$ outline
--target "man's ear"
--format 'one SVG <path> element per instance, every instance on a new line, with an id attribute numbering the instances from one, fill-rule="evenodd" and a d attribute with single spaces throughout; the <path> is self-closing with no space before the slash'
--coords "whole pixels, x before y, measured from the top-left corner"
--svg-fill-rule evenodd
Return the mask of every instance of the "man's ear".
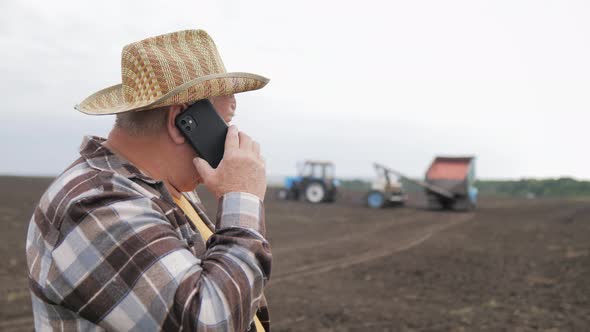
<path id="1" fill-rule="evenodd" d="M 169 108 L 167 116 L 167 123 L 166 121 L 167 131 L 169 136 L 172 141 L 177 144 L 185 144 L 185 139 L 182 133 L 178 129 L 175 124 L 175 120 L 176 116 L 180 113 L 185 109 L 186 109 L 186 105 L 174 105 Z"/>

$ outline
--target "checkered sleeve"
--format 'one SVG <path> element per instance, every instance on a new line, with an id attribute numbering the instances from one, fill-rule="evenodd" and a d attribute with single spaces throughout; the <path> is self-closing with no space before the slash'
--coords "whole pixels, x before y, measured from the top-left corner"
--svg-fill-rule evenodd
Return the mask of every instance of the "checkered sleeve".
<path id="1" fill-rule="evenodd" d="M 246 331 L 250 325 L 258 307 L 270 270 L 271 255 L 268 243 L 264 237 L 264 216 L 262 202 L 252 195 L 241 193 L 229 193 L 221 199 L 216 232 L 208 241 L 206 254 L 200 259 L 192 254 L 186 243 L 164 217 L 167 211 L 163 211 L 149 198 L 139 195 L 111 192 L 88 197 L 73 205 L 63 226 L 67 231 L 59 240 L 52 253 L 53 263 L 49 270 L 47 296 L 82 317 L 110 331 L 150 330 L 180 331 Z"/>

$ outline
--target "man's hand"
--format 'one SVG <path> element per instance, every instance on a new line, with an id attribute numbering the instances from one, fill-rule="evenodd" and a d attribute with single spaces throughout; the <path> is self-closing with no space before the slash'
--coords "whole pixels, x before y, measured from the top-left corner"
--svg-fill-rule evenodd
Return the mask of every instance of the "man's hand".
<path id="1" fill-rule="evenodd" d="M 226 138 L 224 156 L 217 168 L 213 169 L 205 160 L 197 157 L 193 161 L 198 172 L 203 181 L 204 185 L 218 198 L 229 192 L 245 192 L 257 196 L 260 200 L 264 200 L 266 189 L 266 184 L 265 163 L 260 154 L 260 145 L 242 132 L 238 132 L 237 126 L 230 126 Z"/>

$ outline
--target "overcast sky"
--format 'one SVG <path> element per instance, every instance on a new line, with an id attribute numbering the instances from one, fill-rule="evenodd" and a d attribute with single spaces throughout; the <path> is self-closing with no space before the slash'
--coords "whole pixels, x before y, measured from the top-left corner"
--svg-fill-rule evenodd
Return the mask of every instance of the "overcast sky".
<path id="1" fill-rule="evenodd" d="M 228 71 L 248 71 L 272 78 L 267 88 L 238 95 L 238 114 L 233 122 L 261 143 L 270 175 L 294 174 L 296 161 L 310 158 L 334 160 L 338 176 L 372 176 L 371 162 L 378 161 L 413 176 L 421 176 L 435 155 L 476 155 L 478 175 L 483 178 L 556 177 L 565 175 L 590 180 L 590 157 L 588 151 L 590 116 L 590 1 L 473 1 L 240 1 L 0 1 L 0 142 L 0 174 L 57 174 L 74 159 L 83 134 L 106 136 L 114 120 L 113 116 L 93 117 L 77 113 L 72 106 L 95 91 L 120 82 L 120 51 L 125 44 L 151 36 L 183 29 L 203 28 L 216 40 Z"/>

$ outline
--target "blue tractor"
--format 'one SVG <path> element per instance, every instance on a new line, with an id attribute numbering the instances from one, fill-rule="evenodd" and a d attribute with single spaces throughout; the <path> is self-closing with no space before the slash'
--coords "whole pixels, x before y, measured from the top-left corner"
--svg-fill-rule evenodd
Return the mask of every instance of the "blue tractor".
<path id="1" fill-rule="evenodd" d="M 333 162 L 308 160 L 304 162 L 303 166 L 299 168 L 299 175 L 294 177 L 286 177 L 283 189 L 282 187 L 278 192 L 279 199 L 288 200 L 298 200 L 302 198 L 311 203 L 333 202 L 337 194 L 338 181 L 334 177 L 334 167 Z"/>

